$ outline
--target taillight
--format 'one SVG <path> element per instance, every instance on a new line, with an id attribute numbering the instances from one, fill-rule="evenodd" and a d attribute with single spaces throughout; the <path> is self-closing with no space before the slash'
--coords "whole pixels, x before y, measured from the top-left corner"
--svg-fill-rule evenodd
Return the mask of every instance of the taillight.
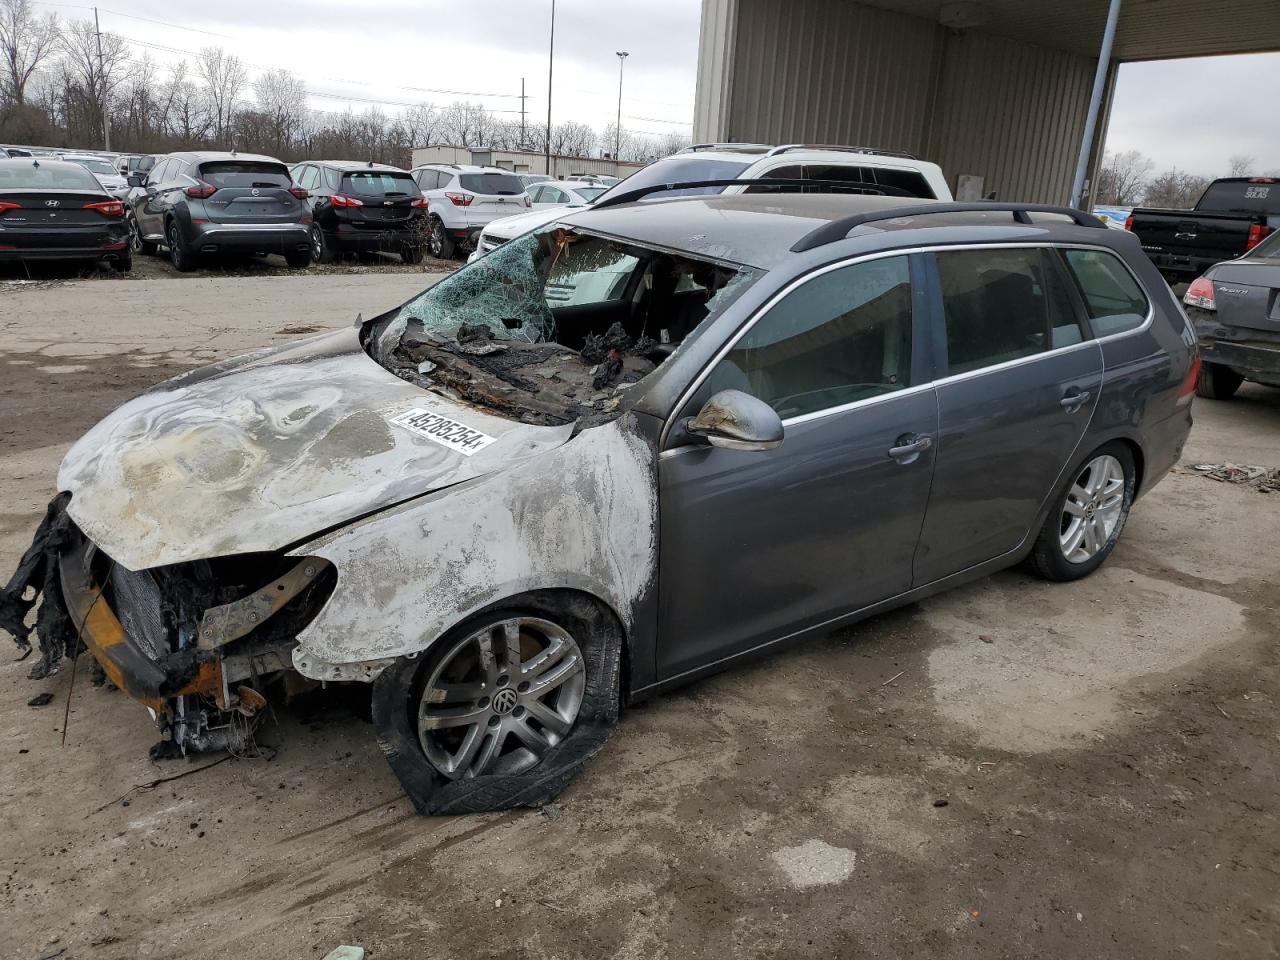
<path id="1" fill-rule="evenodd" d="M 118 200 L 110 200 L 108 201 L 94 202 L 85 204 L 84 209 L 93 210 L 106 217 L 113 218 L 124 216 L 124 204 Z"/>
<path id="2" fill-rule="evenodd" d="M 22 209 L 21 204 L 4 201 L 0 201 L 0 215 L 10 210 Z"/>
<path id="3" fill-rule="evenodd" d="M 336 208 L 350 208 L 361 207 L 364 205 L 361 200 L 341 194 L 335 194 L 330 198 L 332 206 Z"/>
<path id="4" fill-rule="evenodd" d="M 217 191 L 216 187 L 209 183 L 202 182 L 186 188 L 184 192 L 189 197 L 199 199 L 205 199 L 210 197 Z"/>
<path id="5" fill-rule="evenodd" d="M 296 186 L 292 186 L 287 190 L 291 195 L 298 199 L 305 199 L 309 197 L 309 191 L 303 188 Z"/>
<path id="6" fill-rule="evenodd" d="M 446 196 L 454 205 L 459 206 L 466 207 L 470 205 L 473 199 L 473 195 L 447 192 Z"/>
<path id="7" fill-rule="evenodd" d="M 1134 219 L 1132 212 L 1126 218 L 1124 225 L 1124 229 L 1131 232 L 1133 227 Z"/>
<path id="8" fill-rule="evenodd" d="M 1191 283 L 1183 298 L 1184 304 L 1206 310 L 1216 310 L 1215 294 L 1213 282 L 1206 277 L 1200 277 Z"/>
<path id="9" fill-rule="evenodd" d="M 1195 394 L 1202 365 L 1202 360 L 1198 348 L 1194 348 L 1192 357 L 1188 372 L 1179 388 L 1176 398 L 1176 406 L 1183 406 L 1190 403 Z"/>
<path id="10" fill-rule="evenodd" d="M 1272 228 L 1266 225 L 1259 223 L 1254 223 L 1250 226 L 1245 251 L 1251 250 L 1260 243 L 1273 232 Z"/>
<path id="11" fill-rule="evenodd" d="M 411 200 L 410 206 L 414 208 L 424 208 L 428 207 L 428 200 L 424 197 L 416 197 Z"/>

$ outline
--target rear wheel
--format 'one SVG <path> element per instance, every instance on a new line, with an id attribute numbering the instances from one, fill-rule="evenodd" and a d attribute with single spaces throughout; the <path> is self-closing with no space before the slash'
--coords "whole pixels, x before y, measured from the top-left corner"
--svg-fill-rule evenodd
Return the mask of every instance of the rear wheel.
<path id="1" fill-rule="evenodd" d="M 446 227 L 439 218 L 432 216 L 428 224 L 428 237 L 427 248 L 433 258 L 440 259 L 451 259 L 455 251 L 455 242 L 449 237 Z"/>
<path id="2" fill-rule="evenodd" d="M 1117 442 L 1102 446 L 1078 469 L 1067 487 L 1058 497 L 1038 536 L 1028 561 L 1033 570 L 1048 580 L 1063 581 L 1079 579 L 1095 571 L 1110 555 L 1123 530 L 1135 494 L 1136 474 L 1132 453 L 1125 444 Z"/>
<path id="3" fill-rule="evenodd" d="M 330 263 L 333 259 L 333 252 L 325 238 L 321 225 L 313 223 L 310 232 L 311 249 L 310 254 L 311 261 L 318 263 Z"/>
<path id="4" fill-rule="evenodd" d="M 1201 367 L 1196 388 L 1197 396 L 1220 400 L 1231 399 L 1243 383 L 1243 378 L 1233 370 L 1221 364 L 1208 362 L 1204 362 Z"/>
<path id="5" fill-rule="evenodd" d="M 190 272 L 196 268 L 196 256 L 189 248 L 182 236 L 181 229 L 177 221 L 173 220 L 168 223 L 166 234 L 170 260 L 176 270 L 183 272 Z"/>
<path id="6" fill-rule="evenodd" d="M 539 805 L 553 798 L 607 739 L 617 723 L 622 637 L 617 622 L 588 599 L 553 594 L 524 597 L 519 606 L 503 607 L 478 615 L 440 639 L 422 659 L 401 661 L 377 677 L 372 705 L 381 745 L 394 771 L 420 813 L 455 813 Z"/>

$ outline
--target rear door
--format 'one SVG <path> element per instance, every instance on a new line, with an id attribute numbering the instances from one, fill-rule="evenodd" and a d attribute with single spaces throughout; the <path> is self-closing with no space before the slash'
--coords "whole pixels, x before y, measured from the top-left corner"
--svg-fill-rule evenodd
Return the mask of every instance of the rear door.
<path id="1" fill-rule="evenodd" d="M 943 358 L 936 388 L 940 417 L 938 451 L 931 495 L 914 564 L 914 585 L 919 587 L 1015 550 L 1033 530 L 1040 508 L 1075 454 L 1090 421 L 1102 384 L 1103 362 L 1099 344 L 1088 337 L 1057 252 L 1047 247 L 992 247 L 941 251 L 933 255 L 936 311 L 940 313 L 938 352 Z"/>
<path id="2" fill-rule="evenodd" d="M 148 172 L 141 197 L 134 203 L 134 214 L 143 236 L 156 237 L 164 236 L 163 218 L 165 210 L 166 186 L 173 186 L 164 179 L 167 172 L 181 164 L 177 158 L 161 158 Z"/>
<path id="3" fill-rule="evenodd" d="M 471 226 L 482 226 L 496 219 L 521 213 L 527 208 L 523 184 L 516 175 L 497 171 L 462 173 L 458 176 L 458 186 L 473 196 L 463 209 L 466 221 Z"/>
<path id="4" fill-rule="evenodd" d="M 213 194 L 203 200 L 205 213 L 211 222 L 228 225 L 243 224 L 280 224 L 298 222 L 303 214 L 303 202 L 288 191 L 293 184 L 287 168 L 281 163 L 247 160 L 217 160 L 202 162 L 194 174 L 196 179 L 215 188 Z"/>

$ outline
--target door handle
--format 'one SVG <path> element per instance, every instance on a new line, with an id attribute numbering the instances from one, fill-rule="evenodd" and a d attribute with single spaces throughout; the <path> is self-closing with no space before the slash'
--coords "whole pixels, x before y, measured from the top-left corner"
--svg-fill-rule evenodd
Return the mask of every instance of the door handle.
<path id="1" fill-rule="evenodd" d="M 894 446 L 888 450 L 888 456 L 904 464 L 913 462 L 923 451 L 927 450 L 932 446 L 933 438 L 927 435 L 911 434 L 905 434 L 897 439 Z"/>
<path id="2" fill-rule="evenodd" d="M 1060 405 L 1069 413 L 1077 412 L 1090 399 L 1091 393 L 1087 391 L 1074 390 L 1067 393 L 1060 400 Z"/>

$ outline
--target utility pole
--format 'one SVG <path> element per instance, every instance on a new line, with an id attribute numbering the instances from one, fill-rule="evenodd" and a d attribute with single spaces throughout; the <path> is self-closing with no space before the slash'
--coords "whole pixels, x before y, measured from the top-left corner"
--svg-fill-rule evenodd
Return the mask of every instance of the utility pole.
<path id="1" fill-rule="evenodd" d="M 621 110 L 622 100 L 623 70 L 625 59 L 629 56 L 629 52 L 619 51 L 615 53 L 619 59 L 619 76 L 617 120 L 615 129 L 616 141 L 614 154 L 615 174 L 619 172 L 617 166 L 620 152 L 621 136 Z"/>
<path id="2" fill-rule="evenodd" d="M 107 110 L 101 34 L 97 7 L 95 5 L 94 9 L 96 39 L 99 64 L 99 83 L 101 90 L 101 95 L 99 104 L 102 115 L 104 146 L 105 151 L 111 152 L 109 125 Z"/>
<path id="3" fill-rule="evenodd" d="M 526 105 L 525 78 L 521 77 L 521 128 L 519 146 L 522 150 L 526 148 L 528 143 L 526 133 Z"/>
<path id="4" fill-rule="evenodd" d="M 545 145 L 545 172 L 549 177 L 551 174 L 551 133 L 552 111 L 552 84 L 554 60 L 554 36 L 556 0 L 552 0 L 551 7 L 551 23 L 549 53 L 548 84 L 548 99 Z"/>

